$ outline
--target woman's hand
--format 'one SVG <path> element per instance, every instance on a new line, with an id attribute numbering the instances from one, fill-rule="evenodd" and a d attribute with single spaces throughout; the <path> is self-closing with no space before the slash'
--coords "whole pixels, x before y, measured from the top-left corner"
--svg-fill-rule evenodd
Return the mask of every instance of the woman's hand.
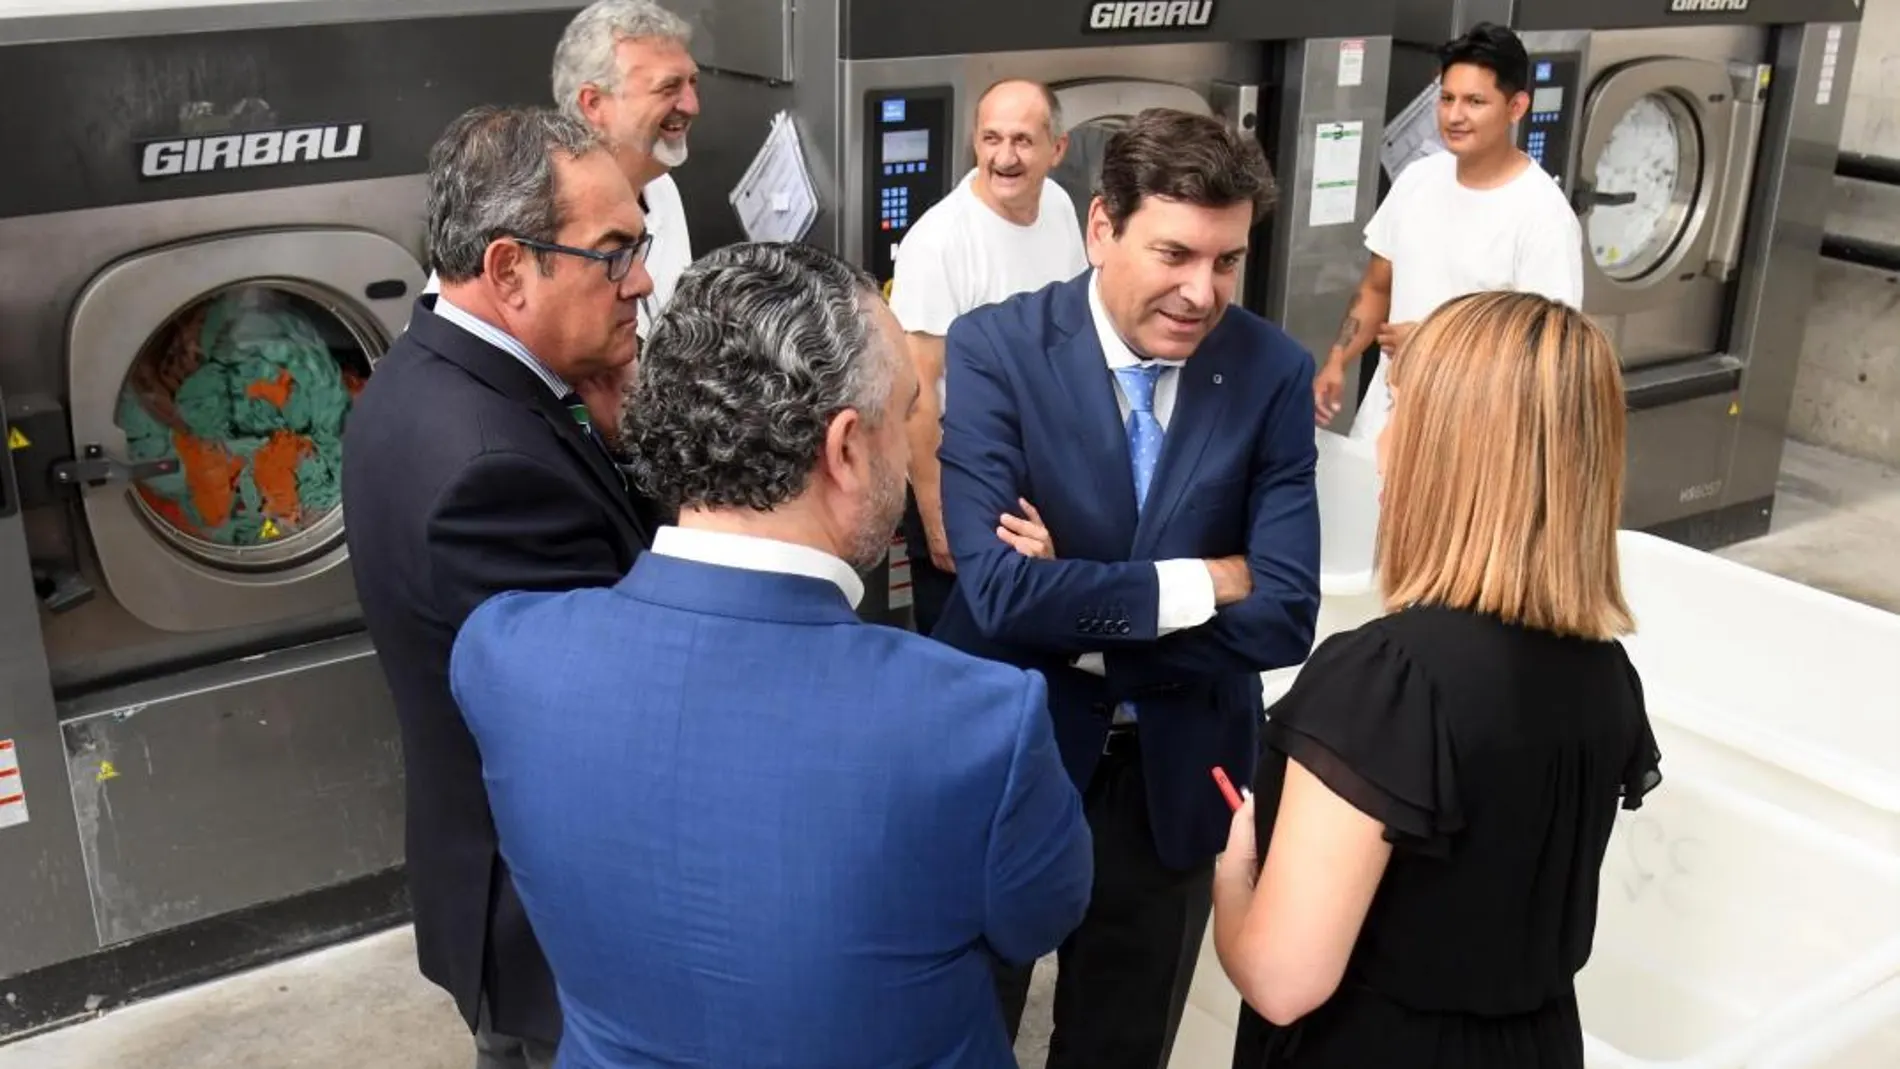
<path id="1" fill-rule="evenodd" d="M 1226 847 L 1216 860 L 1216 881 L 1233 880 L 1250 894 L 1254 884 L 1254 874 L 1258 871 L 1254 800 L 1250 789 L 1242 787 L 1241 792 L 1243 803 L 1233 815 Z"/>
<path id="2" fill-rule="evenodd" d="M 1044 559 L 1055 559 L 1055 549 L 1052 538 L 1035 507 L 1020 497 L 1018 503 L 1028 519 L 1005 513 L 1000 518 L 1000 525 L 996 531 L 999 538 L 1025 556 Z"/>

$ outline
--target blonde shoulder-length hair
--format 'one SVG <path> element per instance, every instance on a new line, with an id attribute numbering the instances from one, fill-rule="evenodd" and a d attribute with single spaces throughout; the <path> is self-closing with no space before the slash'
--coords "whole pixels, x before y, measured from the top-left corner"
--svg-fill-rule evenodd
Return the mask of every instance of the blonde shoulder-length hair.
<path id="1" fill-rule="evenodd" d="M 1616 541 L 1622 506 L 1625 462 L 1625 401 L 1619 362 L 1607 336 L 1581 312 L 1534 294 L 1491 291 L 1454 299 L 1423 320 L 1393 361 L 1388 376 L 1394 402 L 1387 433 L 1382 514 L 1377 535 L 1379 570 L 1388 609 L 1427 604 L 1486 613 L 1513 624 L 1566 636 L 1606 641 L 1633 630 L 1631 615 L 1621 592 Z"/>

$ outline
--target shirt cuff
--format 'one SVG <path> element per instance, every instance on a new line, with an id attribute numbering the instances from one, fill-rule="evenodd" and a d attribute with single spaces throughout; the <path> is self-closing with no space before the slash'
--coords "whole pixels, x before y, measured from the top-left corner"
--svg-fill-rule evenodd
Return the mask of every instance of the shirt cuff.
<path id="1" fill-rule="evenodd" d="M 1090 652 L 1078 655 L 1072 663 L 1076 669 L 1099 677 L 1105 677 L 1105 667 L 1104 654 L 1100 652 Z"/>
<path id="2" fill-rule="evenodd" d="M 1214 580 L 1203 561 L 1195 559 L 1178 559 L 1155 562 L 1158 583 L 1157 636 L 1198 626 L 1213 618 L 1216 610 Z"/>

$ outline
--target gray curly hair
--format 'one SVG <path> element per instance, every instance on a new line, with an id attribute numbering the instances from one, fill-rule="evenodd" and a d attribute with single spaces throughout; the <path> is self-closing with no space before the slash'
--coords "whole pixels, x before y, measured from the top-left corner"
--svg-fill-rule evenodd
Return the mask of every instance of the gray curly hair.
<path id="1" fill-rule="evenodd" d="M 683 19 L 650 0 L 597 0 L 574 17 L 565 29 L 555 49 L 552 68 L 552 90 L 560 111 L 576 119 L 583 119 L 578 102 L 579 90 L 590 83 L 610 94 L 618 90 L 622 75 L 615 52 L 619 41 L 652 38 L 670 39 L 687 48 L 691 43 L 692 27 Z"/>
<path id="2" fill-rule="evenodd" d="M 629 473 L 644 493 L 672 510 L 726 508 L 768 511 L 802 495 L 821 456 L 831 419 L 846 409 L 857 409 L 873 427 L 882 423 L 892 390 L 895 358 L 881 350 L 874 310 L 881 297 L 872 276 L 829 253 L 797 243 L 746 243 L 724 247 L 695 262 L 682 275 L 641 354 L 623 413 L 622 438 Z"/>

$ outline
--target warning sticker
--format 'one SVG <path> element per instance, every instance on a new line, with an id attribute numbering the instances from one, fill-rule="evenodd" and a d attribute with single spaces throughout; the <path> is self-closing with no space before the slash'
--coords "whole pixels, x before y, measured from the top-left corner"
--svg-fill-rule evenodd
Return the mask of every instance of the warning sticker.
<path id="1" fill-rule="evenodd" d="M 10 451 L 16 451 L 29 448 L 31 444 L 30 440 L 17 428 L 11 428 L 7 437 L 8 446 Z"/>
<path id="2" fill-rule="evenodd" d="M 17 747 L 12 739 L 0 739 L 0 829 L 27 823 L 28 817 L 25 796 L 18 765 Z"/>

